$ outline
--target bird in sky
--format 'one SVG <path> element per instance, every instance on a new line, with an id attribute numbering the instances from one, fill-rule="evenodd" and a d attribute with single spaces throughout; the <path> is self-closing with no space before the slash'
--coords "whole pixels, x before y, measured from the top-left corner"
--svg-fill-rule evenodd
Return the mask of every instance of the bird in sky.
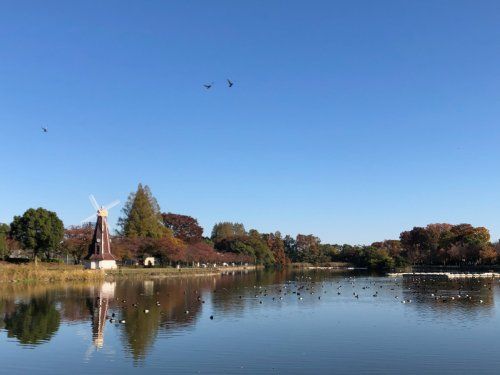
<path id="1" fill-rule="evenodd" d="M 43 127 L 43 125 L 41 128 L 44 133 L 47 133 L 48 132 L 48 128 L 47 127 Z"/>
<path id="2" fill-rule="evenodd" d="M 203 85 L 207 90 L 211 88 L 213 84 L 213 82 L 209 84 L 205 84 Z"/>
<path id="3" fill-rule="evenodd" d="M 227 79 L 228 85 L 230 89 L 232 87 L 234 83 L 229 79 Z"/>

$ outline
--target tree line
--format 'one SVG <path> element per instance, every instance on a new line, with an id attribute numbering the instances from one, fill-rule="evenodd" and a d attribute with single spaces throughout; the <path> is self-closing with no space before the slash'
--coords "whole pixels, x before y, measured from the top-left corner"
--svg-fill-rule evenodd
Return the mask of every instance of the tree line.
<path id="1" fill-rule="evenodd" d="M 139 184 L 137 190 L 129 195 L 118 222 L 118 231 L 112 238 L 112 253 L 121 261 L 133 261 L 148 256 L 155 256 L 162 265 L 213 263 L 248 263 L 282 267 L 292 263 L 322 264 L 332 262 L 349 262 L 356 266 L 374 269 L 388 269 L 410 265 L 466 265 L 471 266 L 496 264 L 500 259 L 500 244 L 490 242 L 490 233 L 485 227 L 474 227 L 469 224 L 431 224 L 402 232 L 398 240 L 386 240 L 369 245 L 327 244 L 314 235 L 299 234 L 294 237 L 287 235 L 283 236 L 279 231 L 272 233 L 261 233 L 255 229 L 246 230 L 242 223 L 224 222 L 216 223 L 212 229 L 210 236 L 203 237 L 204 231 L 196 219 L 190 216 L 161 211 L 160 206 L 147 185 Z M 22 249 L 34 258 L 51 259 L 69 256 L 78 264 L 87 253 L 95 226 L 90 223 L 65 228 L 55 212 L 40 208 L 27 210 L 22 216 L 15 216 L 11 224 L 0 224 L 0 258 L 7 259 L 13 250 Z"/>

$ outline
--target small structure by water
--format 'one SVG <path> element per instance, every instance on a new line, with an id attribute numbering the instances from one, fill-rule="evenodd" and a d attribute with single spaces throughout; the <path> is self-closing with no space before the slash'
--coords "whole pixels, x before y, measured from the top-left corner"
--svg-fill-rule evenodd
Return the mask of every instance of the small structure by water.
<path id="1" fill-rule="evenodd" d="M 143 266 L 146 267 L 154 267 L 155 265 L 155 258 L 150 256 L 146 256 L 148 257 L 144 257 L 143 262 Z"/>

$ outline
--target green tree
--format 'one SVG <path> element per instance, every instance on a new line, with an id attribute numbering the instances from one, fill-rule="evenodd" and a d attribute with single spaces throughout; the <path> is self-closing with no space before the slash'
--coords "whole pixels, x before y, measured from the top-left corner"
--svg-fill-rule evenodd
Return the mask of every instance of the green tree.
<path id="1" fill-rule="evenodd" d="M 250 230 L 248 235 L 247 244 L 253 249 L 255 256 L 256 262 L 267 266 L 271 266 L 275 263 L 275 259 L 273 253 L 270 249 L 267 243 L 261 234 L 256 230 Z"/>
<path id="2" fill-rule="evenodd" d="M 127 201 L 122 211 L 124 216 L 118 219 L 118 223 L 124 236 L 132 238 L 138 238 L 142 237 L 153 238 L 160 238 L 166 233 L 166 229 L 163 225 L 159 206 L 147 185 L 143 186 L 139 184 L 136 192 L 132 192 L 129 196 Z"/>
<path id="3" fill-rule="evenodd" d="M 294 262 L 298 261 L 298 257 L 296 244 L 296 240 L 292 237 L 290 235 L 286 235 L 284 239 L 283 240 L 285 249 L 285 253 L 288 258 L 293 262 Z"/>
<path id="4" fill-rule="evenodd" d="M 5 259 L 9 254 L 7 243 L 7 237 L 10 231 L 10 226 L 6 224 L 2 223 L 0 223 L 0 259 Z"/>
<path id="5" fill-rule="evenodd" d="M 43 252 L 46 258 L 50 259 L 51 252 L 56 251 L 63 238 L 64 232 L 63 222 L 59 219 L 56 213 L 42 208 L 35 209 L 31 208 L 26 211 L 22 216 L 15 216 L 11 226 L 11 235 L 22 244 L 25 248 L 33 251 L 33 256 L 36 258 L 39 254 Z"/>
<path id="6" fill-rule="evenodd" d="M 341 251 L 341 246 L 334 244 L 321 244 L 319 245 L 320 255 L 321 259 L 324 259 L 324 261 L 336 261 L 339 259 Z"/>
<path id="7" fill-rule="evenodd" d="M 365 258 L 363 262 L 365 266 L 371 269 L 384 270 L 392 269 L 395 265 L 395 260 L 391 257 L 386 249 L 382 249 L 371 246 L 363 248 L 364 258 Z"/>
<path id="8" fill-rule="evenodd" d="M 216 224 L 213 231 L 214 237 L 215 248 L 222 252 L 230 252 L 251 257 L 257 264 L 274 265 L 274 258 L 273 254 L 269 248 L 267 241 L 257 230 L 250 230 L 248 234 L 246 234 L 242 224 L 224 223 Z"/>
<path id="9" fill-rule="evenodd" d="M 385 241 L 371 243 L 373 244 L 370 246 L 380 250 L 385 250 L 389 256 L 394 260 L 394 266 L 398 267 L 402 267 L 407 265 L 407 260 L 404 256 L 403 249 L 400 240 L 383 240 Z"/>

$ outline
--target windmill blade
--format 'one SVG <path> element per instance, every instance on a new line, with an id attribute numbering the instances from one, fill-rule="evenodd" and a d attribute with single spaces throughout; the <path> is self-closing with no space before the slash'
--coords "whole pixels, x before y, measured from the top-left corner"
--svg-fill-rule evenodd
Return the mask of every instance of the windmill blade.
<path id="1" fill-rule="evenodd" d="M 99 205 L 98 205 L 96 200 L 94 196 L 92 194 L 88 196 L 90 200 L 92 205 L 96 211 L 99 210 Z"/>
<path id="2" fill-rule="evenodd" d="M 80 222 L 82 224 L 87 223 L 93 221 L 94 217 L 96 217 L 96 214 L 94 214 L 90 216 Z"/>
<path id="3" fill-rule="evenodd" d="M 121 202 L 118 200 L 116 200 L 112 202 L 104 207 L 105 209 L 109 211 L 112 208 L 118 205 Z"/>

